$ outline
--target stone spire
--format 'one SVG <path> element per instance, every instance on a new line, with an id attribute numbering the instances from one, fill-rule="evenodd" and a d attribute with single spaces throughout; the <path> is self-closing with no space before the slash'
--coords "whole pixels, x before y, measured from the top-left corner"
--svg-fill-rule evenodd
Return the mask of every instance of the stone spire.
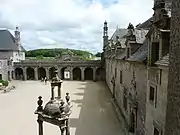
<path id="1" fill-rule="evenodd" d="M 20 34 L 19 27 L 16 26 L 16 29 L 14 33 L 15 35 L 15 43 L 18 47 L 18 50 L 21 51 L 21 47 L 20 38 Z"/>
<path id="2" fill-rule="evenodd" d="M 104 23 L 103 34 L 103 49 L 105 52 L 105 49 L 108 44 L 108 28 L 106 20 Z"/>
<path id="3" fill-rule="evenodd" d="M 180 12 L 178 12 L 180 9 L 180 0 L 173 0 L 172 3 L 172 11 L 171 24 L 170 43 L 169 69 L 168 78 L 168 85 L 167 104 L 166 117 L 165 134 L 163 135 L 180 135 L 180 79 L 179 81 L 180 75 L 180 50 L 180 36 L 179 38 L 180 32 L 180 24 L 179 26 L 180 20 L 179 21 L 180 16 Z"/>

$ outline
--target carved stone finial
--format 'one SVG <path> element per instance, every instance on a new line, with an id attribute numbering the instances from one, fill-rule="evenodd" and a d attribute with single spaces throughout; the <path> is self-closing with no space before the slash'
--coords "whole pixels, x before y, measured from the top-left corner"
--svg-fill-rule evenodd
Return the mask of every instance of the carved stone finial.
<path id="1" fill-rule="evenodd" d="M 37 102 L 38 106 L 37 111 L 42 111 L 43 109 L 42 105 L 43 103 L 42 97 L 40 95 L 38 98 L 39 100 Z"/>

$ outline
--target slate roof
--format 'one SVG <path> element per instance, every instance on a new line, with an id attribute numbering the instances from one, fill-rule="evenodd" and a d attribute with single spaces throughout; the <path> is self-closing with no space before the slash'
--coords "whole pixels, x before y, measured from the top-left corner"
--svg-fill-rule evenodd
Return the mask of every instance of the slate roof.
<path id="1" fill-rule="evenodd" d="M 124 59 L 126 56 L 126 52 L 124 48 L 121 53 L 117 54 L 116 59 Z"/>
<path id="2" fill-rule="evenodd" d="M 15 40 L 12 34 L 7 30 L 0 30 L 0 50 L 11 51 L 9 50 L 14 51 L 18 51 L 18 47 L 15 43 Z M 22 51 L 25 51 L 25 49 L 21 46 Z"/>
<path id="3" fill-rule="evenodd" d="M 146 29 L 150 29 L 152 25 L 152 22 L 151 22 L 153 19 L 153 17 L 150 17 L 150 18 L 141 24 L 140 24 L 135 28 L 138 29 L 143 29 L 141 28 Z"/>
<path id="4" fill-rule="evenodd" d="M 126 59 L 130 61 L 134 61 L 143 62 L 145 59 L 146 61 L 146 59 L 148 55 L 148 47 L 147 40 L 145 40 L 143 45 L 132 55 L 131 54 L 130 58 Z"/>
<path id="5" fill-rule="evenodd" d="M 136 42 L 139 44 L 143 44 L 144 40 L 145 42 L 146 37 L 145 37 L 148 32 L 148 30 L 140 29 L 142 30 L 136 29 L 135 30 Z"/>
<path id="6" fill-rule="evenodd" d="M 116 30 L 113 34 L 111 38 L 111 41 L 112 39 L 115 43 L 116 41 L 116 37 L 119 36 L 119 39 L 122 47 L 125 47 L 125 44 L 126 38 L 124 38 L 124 35 L 126 35 L 128 31 L 128 29 L 123 28 L 120 28 L 116 29 Z"/>
<path id="7" fill-rule="evenodd" d="M 165 55 L 164 57 L 161 57 L 163 58 L 158 61 L 154 63 L 157 65 L 164 66 L 169 66 L 169 54 Z"/>

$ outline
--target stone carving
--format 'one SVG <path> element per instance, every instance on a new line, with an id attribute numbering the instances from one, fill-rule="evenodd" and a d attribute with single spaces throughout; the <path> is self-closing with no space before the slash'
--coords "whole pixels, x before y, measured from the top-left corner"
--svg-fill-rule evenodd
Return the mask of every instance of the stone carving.
<path id="1" fill-rule="evenodd" d="M 43 101 L 41 96 L 37 97 L 40 99 L 37 102 L 38 106 L 36 112 L 35 110 L 35 114 L 38 114 L 38 119 L 37 121 L 39 125 L 39 135 L 43 135 L 43 121 L 50 123 L 59 127 L 61 132 L 61 135 L 64 135 L 64 132 L 66 132 L 66 135 L 70 135 L 69 124 L 69 117 L 71 113 L 71 109 L 72 105 L 70 103 L 70 98 L 69 93 L 66 93 L 66 104 L 61 97 L 61 91 L 60 89 L 62 81 L 58 78 L 57 73 L 56 71 L 56 76 L 52 79 L 51 86 L 51 98 L 49 102 L 45 105 L 44 110 L 42 105 L 43 103 Z M 58 86 L 58 97 L 55 97 L 54 94 L 54 87 L 57 86 Z"/>
<path id="2" fill-rule="evenodd" d="M 137 106 L 137 97 L 136 84 L 135 77 L 135 73 L 133 70 L 133 77 L 131 81 L 131 86 L 129 94 L 130 104 L 130 105 L 132 108 L 136 108 Z"/>

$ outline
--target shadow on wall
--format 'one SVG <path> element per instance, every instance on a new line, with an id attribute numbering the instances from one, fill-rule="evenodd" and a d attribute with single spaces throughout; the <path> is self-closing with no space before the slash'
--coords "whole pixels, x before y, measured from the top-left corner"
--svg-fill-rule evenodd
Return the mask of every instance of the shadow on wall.
<path id="1" fill-rule="evenodd" d="M 72 95 L 77 97 L 76 99 L 78 100 L 70 100 L 73 104 L 74 109 L 72 110 L 80 109 L 80 112 L 77 118 L 76 117 L 70 118 L 70 127 L 76 129 L 75 131 L 75 135 L 118 135 L 121 133 L 120 126 L 117 119 L 113 108 L 110 99 L 111 101 L 111 96 L 104 82 L 94 82 L 88 81 L 90 82 L 80 82 L 82 86 L 83 87 L 79 88 L 78 93 L 74 93 L 76 94 Z"/>

